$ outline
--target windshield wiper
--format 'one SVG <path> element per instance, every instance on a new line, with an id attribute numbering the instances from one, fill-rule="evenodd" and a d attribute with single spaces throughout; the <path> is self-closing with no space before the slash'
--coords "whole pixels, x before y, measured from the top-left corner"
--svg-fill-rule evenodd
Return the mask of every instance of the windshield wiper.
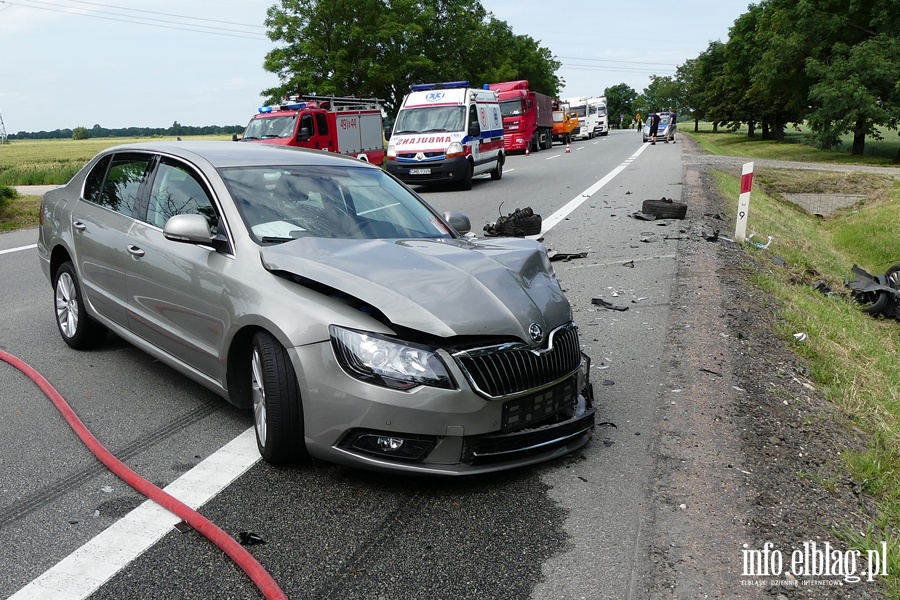
<path id="1" fill-rule="evenodd" d="M 246 135 L 241 138 L 244 140 L 255 140 L 260 138 L 253 136 L 246 136 Z"/>
<path id="2" fill-rule="evenodd" d="M 408 134 L 412 134 L 419 133 L 419 132 L 412 130 L 404 130 L 402 131 L 398 131 L 393 133 L 396 134 L 401 135 Z"/>
<path id="3" fill-rule="evenodd" d="M 425 130 L 423 131 L 419 133 L 445 132 L 449 130 L 445 128 L 434 128 L 432 129 Z"/>
<path id="4" fill-rule="evenodd" d="M 260 239 L 262 243 L 282 243 L 292 241 L 298 238 L 288 237 L 264 236 Z"/>

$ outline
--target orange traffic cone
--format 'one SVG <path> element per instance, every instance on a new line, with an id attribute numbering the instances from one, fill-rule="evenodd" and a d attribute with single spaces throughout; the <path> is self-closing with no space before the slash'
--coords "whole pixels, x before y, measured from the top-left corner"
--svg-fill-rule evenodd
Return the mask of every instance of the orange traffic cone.
<path id="1" fill-rule="evenodd" d="M 566 153 L 570 153 L 570 145 L 568 142 L 566 145 Z"/>

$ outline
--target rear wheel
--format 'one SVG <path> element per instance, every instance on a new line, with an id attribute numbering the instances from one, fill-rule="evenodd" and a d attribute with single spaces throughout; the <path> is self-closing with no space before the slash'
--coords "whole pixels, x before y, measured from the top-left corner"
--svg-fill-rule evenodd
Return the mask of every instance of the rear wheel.
<path id="1" fill-rule="evenodd" d="M 275 464 L 293 461 L 307 456 L 303 435 L 303 422 L 301 398 L 298 383 L 291 361 L 284 347 L 268 332 L 260 331 L 252 337 L 250 357 L 250 387 L 258 450 L 265 461 Z"/>
<path id="2" fill-rule="evenodd" d="M 83 296 L 79 280 L 73 264 L 67 261 L 57 269 L 54 281 L 54 293 L 57 327 L 64 341 L 71 347 L 77 349 L 85 349 L 97 346 L 103 341 L 107 333 L 107 329 L 89 316 L 85 308 Z"/>

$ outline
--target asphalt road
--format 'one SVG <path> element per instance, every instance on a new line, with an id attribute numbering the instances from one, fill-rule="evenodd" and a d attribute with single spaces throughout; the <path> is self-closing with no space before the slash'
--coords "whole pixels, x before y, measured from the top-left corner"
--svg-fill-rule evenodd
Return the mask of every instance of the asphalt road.
<path id="1" fill-rule="evenodd" d="M 471 191 L 420 190 L 425 199 L 440 210 L 461 210 L 470 216 L 474 231 L 517 207 L 530 206 L 545 219 L 544 244 L 559 252 L 589 252 L 586 258 L 553 264 L 573 307 L 585 350 L 590 356 L 599 412 L 593 441 L 580 452 L 555 462 L 497 475 L 450 480 L 390 477 L 319 463 L 277 469 L 259 461 L 199 510 L 233 537 L 250 530 L 267 542 L 248 548 L 291 598 L 642 599 L 647 588 L 649 495 L 653 457 L 652 425 L 665 365 L 661 365 L 677 256 L 678 222 L 648 222 L 629 218 L 646 198 L 681 198 L 681 145 L 642 145 L 636 131 L 615 131 L 609 136 L 543 151 L 509 158 L 501 182 L 478 176 Z M 0 303 L 0 348 L 31 364 L 56 387 L 99 440 L 145 478 L 166 486 L 252 426 L 251 414 L 239 410 L 113 336 L 96 352 L 73 352 L 60 339 L 54 322 L 51 288 L 39 268 L 33 230 L 0 235 Z M 143 503 L 143 498 L 108 472 L 80 443 L 49 401 L 26 377 L 0 362 L 0 540 L 0 597 L 10 596 L 62 560 Z M 92 593 L 90 598 L 254 598 L 262 596 L 245 574 L 198 533 L 172 531 Z M 594 296 L 629 308 L 613 312 L 590 304 Z"/>

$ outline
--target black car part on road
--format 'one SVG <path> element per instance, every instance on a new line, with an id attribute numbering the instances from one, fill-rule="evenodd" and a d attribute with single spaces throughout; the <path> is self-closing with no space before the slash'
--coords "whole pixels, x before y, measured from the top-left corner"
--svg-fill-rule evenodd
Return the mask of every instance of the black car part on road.
<path id="1" fill-rule="evenodd" d="M 655 215 L 658 218 L 684 219 L 686 215 L 687 207 L 686 203 L 676 202 L 671 199 L 664 197 L 658 200 L 654 199 L 643 200 L 641 213 Z"/>
<path id="2" fill-rule="evenodd" d="M 540 234 L 542 227 L 542 218 L 540 214 L 535 214 L 530 206 L 522 209 L 517 208 L 511 213 L 505 216 L 501 216 L 496 222 L 486 224 L 484 228 L 485 235 L 491 237 L 521 237 Z"/>

